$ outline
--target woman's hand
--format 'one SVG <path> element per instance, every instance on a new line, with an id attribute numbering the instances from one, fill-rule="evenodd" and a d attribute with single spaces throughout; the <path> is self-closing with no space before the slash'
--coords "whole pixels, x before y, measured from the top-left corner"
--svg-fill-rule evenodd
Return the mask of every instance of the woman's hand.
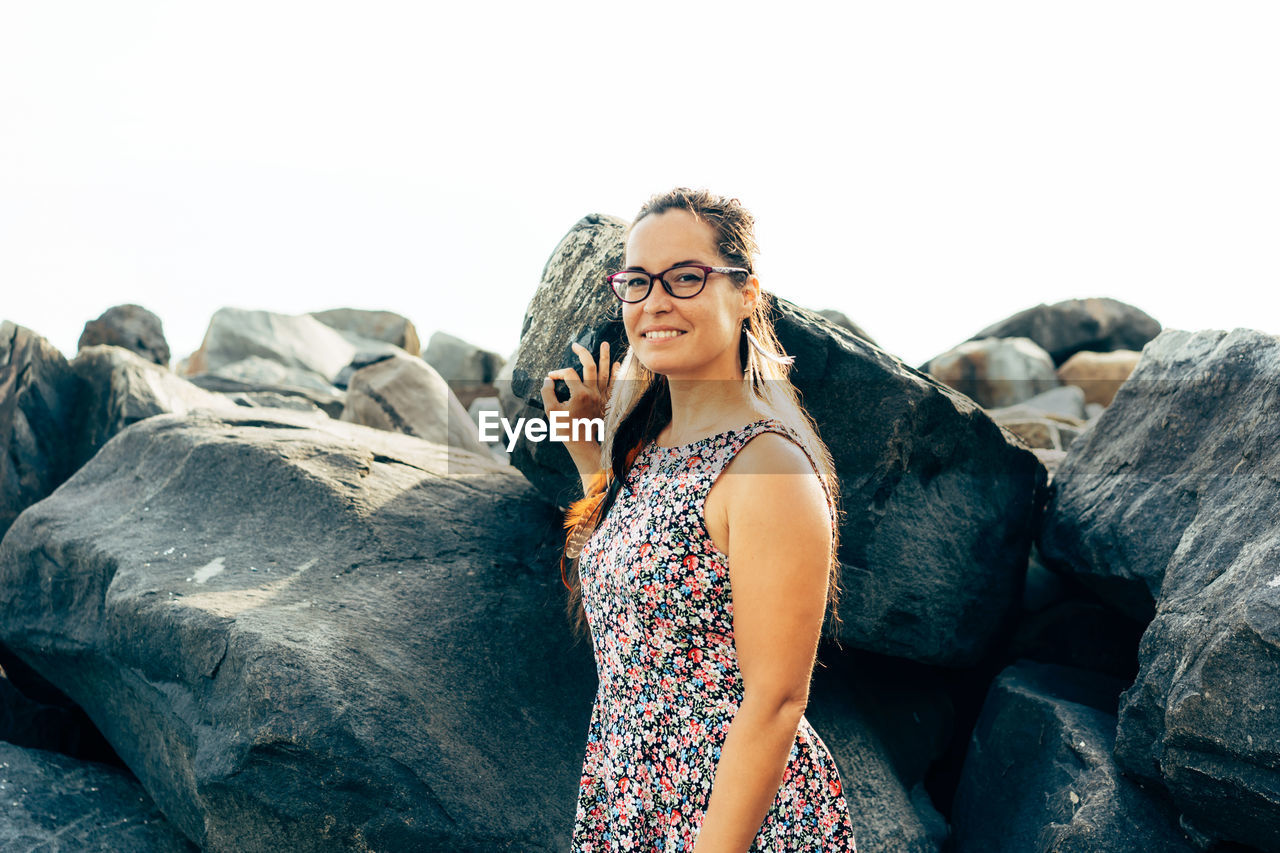
<path id="1" fill-rule="evenodd" d="M 565 368 L 549 372 L 540 391 L 549 422 L 552 413 L 560 411 L 567 412 L 571 424 L 576 421 L 604 417 L 605 405 L 612 387 L 614 367 L 609 358 L 609 344 L 606 340 L 601 345 L 599 367 L 591 351 L 576 342 L 571 345 L 582 362 L 583 374 L 581 379 L 575 368 Z M 563 379 L 570 388 L 570 400 L 563 402 L 559 401 L 555 395 L 554 382 L 557 378 Z"/>

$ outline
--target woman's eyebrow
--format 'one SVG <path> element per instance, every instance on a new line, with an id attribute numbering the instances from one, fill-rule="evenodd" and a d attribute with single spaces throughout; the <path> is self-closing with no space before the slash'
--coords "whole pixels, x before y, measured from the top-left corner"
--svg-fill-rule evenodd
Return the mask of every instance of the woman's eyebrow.
<path id="1" fill-rule="evenodd" d="M 702 263 L 700 259 L 691 258 L 679 261 L 672 265 L 672 268 L 685 264 L 700 264 Z M 633 265 L 624 267 L 624 270 L 647 271 L 643 266 L 637 265 Z"/>

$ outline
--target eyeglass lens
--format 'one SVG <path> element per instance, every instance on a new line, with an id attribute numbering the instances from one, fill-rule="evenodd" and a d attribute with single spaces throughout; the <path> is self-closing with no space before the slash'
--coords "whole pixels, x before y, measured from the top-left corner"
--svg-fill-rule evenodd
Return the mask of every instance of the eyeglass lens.
<path id="1" fill-rule="evenodd" d="M 648 273 L 636 271 L 624 271 L 611 277 L 610 281 L 615 291 L 622 300 L 630 302 L 640 301 L 646 297 L 650 286 L 651 277 Z M 663 277 L 676 297 L 689 297 L 699 292 L 704 283 L 705 277 L 703 270 L 695 267 L 679 267 L 663 273 Z"/>

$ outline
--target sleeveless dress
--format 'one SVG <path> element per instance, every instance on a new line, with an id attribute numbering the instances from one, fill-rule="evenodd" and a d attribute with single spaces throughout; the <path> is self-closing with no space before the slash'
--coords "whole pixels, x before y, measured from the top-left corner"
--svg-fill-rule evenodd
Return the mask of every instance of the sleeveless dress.
<path id="1" fill-rule="evenodd" d="M 581 550 L 579 569 L 599 680 L 590 723 L 571 845 L 573 853 L 616 851 L 691 851 L 694 846 L 710 796 L 721 748 L 744 694 L 734 638 L 728 558 L 714 545 L 703 522 L 703 504 L 718 476 L 750 438 L 765 432 L 782 433 L 803 447 L 798 435 L 780 420 L 769 418 L 671 449 L 651 443 L 638 454 L 608 515 Z M 853 830 L 837 767 L 826 745 L 802 716 L 779 789 L 750 850 L 856 853 Z"/>

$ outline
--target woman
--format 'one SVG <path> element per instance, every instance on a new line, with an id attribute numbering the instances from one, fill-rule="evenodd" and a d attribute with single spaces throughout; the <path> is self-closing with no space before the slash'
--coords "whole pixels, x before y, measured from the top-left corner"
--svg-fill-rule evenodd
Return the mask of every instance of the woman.
<path id="1" fill-rule="evenodd" d="M 600 682 L 591 720 L 572 840 L 573 851 L 856 851 L 839 772 L 826 746 L 803 716 L 824 615 L 838 598 L 837 483 L 832 461 L 791 385 L 754 267 L 753 217 L 735 200 L 685 188 L 651 198 L 627 231 L 625 267 L 607 280 L 620 305 L 629 348 L 616 370 L 604 343 L 599 358 L 579 345 L 582 377 L 572 368 L 549 373 L 541 391 L 547 412 L 566 410 L 571 418 L 605 416 L 605 443 L 568 443 L 587 495 L 569 512 L 567 557 L 579 553 L 570 589 L 576 627 L 590 626 Z M 565 404 L 554 396 L 553 379 L 564 378 L 572 394 Z"/>

